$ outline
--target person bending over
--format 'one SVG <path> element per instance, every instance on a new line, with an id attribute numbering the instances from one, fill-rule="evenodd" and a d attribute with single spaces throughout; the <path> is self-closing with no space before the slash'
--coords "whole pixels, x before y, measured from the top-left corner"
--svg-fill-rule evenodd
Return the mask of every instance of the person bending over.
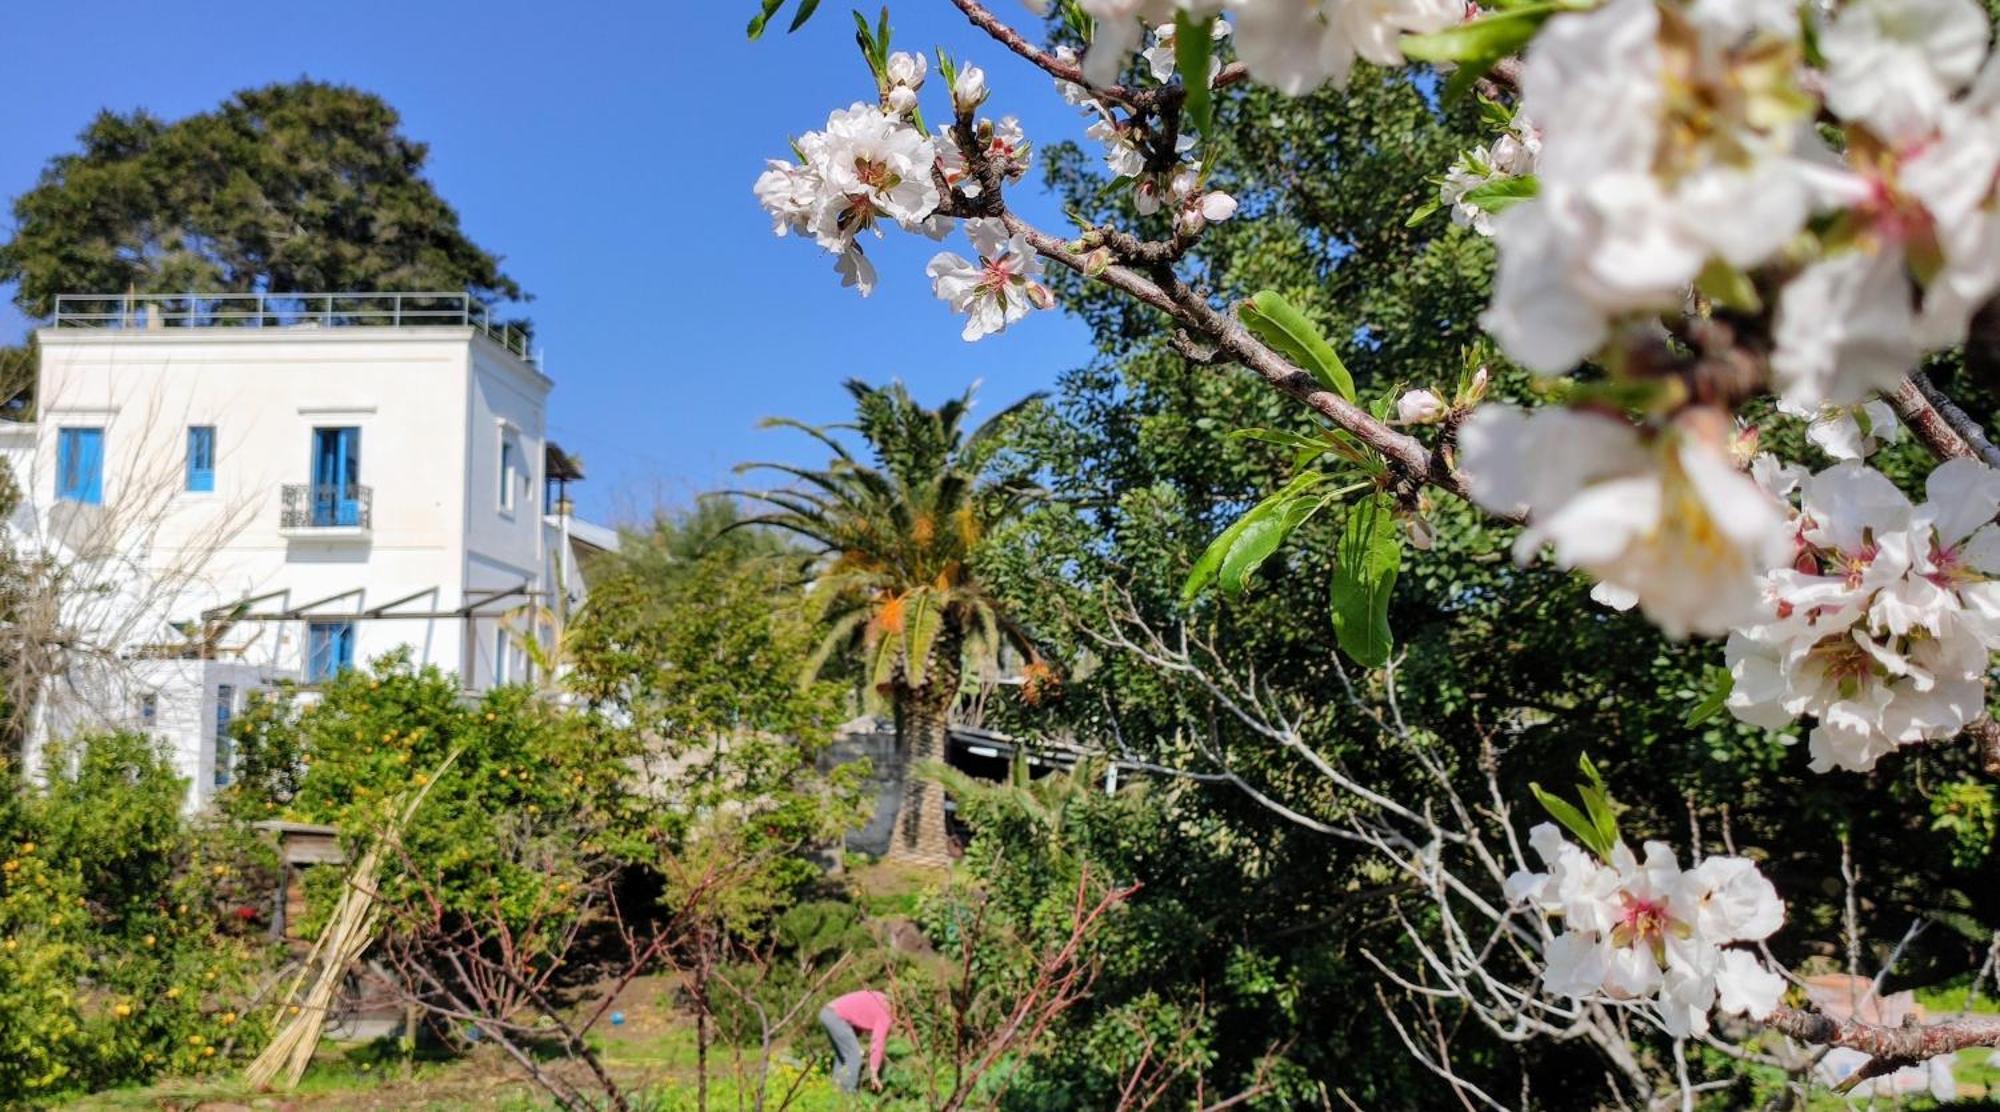
<path id="1" fill-rule="evenodd" d="M 859 1034 L 866 1031 L 869 1038 L 868 1065 L 870 1085 L 877 1090 L 881 1088 L 880 1071 L 888 1032 L 894 1018 L 889 998 L 882 993 L 870 990 L 859 990 L 836 998 L 821 1009 L 819 1019 L 832 1041 L 835 1057 L 833 1076 L 837 1087 L 843 1092 L 854 1092 L 858 1086 L 861 1061 Z"/>

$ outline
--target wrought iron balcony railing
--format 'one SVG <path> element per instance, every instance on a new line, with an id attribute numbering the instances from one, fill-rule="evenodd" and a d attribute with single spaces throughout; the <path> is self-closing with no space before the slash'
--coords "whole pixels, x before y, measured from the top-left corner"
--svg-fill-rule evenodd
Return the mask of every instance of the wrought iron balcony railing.
<path id="1" fill-rule="evenodd" d="M 364 532 L 372 528 L 372 488 L 359 484 L 302 483 L 283 485 L 282 490 L 280 528 L 286 530 L 338 529 Z"/>

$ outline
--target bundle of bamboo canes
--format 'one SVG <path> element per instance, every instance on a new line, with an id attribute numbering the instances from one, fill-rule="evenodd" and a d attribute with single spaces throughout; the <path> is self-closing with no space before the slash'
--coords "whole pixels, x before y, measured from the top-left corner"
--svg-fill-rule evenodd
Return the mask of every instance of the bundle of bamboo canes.
<path id="1" fill-rule="evenodd" d="M 377 900 L 377 884 L 384 854 L 399 845 L 401 834 L 430 790 L 455 761 L 459 752 L 454 750 L 408 801 L 401 813 L 384 828 L 353 867 L 329 920 L 291 984 L 278 1000 L 281 1013 L 292 1017 L 279 1028 L 268 1047 L 246 1068 L 245 1079 L 253 1089 L 265 1089 L 283 1072 L 285 1089 L 295 1089 L 317 1049 L 332 1003 L 348 971 L 373 943 L 382 912 Z M 299 990 L 311 976 L 312 984 L 301 999 Z"/>

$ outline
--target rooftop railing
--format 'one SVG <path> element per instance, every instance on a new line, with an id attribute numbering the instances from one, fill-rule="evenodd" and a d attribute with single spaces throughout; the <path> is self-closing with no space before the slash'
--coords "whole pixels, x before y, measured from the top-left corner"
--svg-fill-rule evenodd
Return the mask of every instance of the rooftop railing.
<path id="1" fill-rule="evenodd" d="M 54 327 L 109 329 L 198 328 L 390 327 L 440 325 L 472 327 L 524 361 L 540 366 L 527 333 L 512 325 L 494 320 L 487 306 L 465 292 L 312 293 L 132 294 L 67 294 L 55 296 Z"/>

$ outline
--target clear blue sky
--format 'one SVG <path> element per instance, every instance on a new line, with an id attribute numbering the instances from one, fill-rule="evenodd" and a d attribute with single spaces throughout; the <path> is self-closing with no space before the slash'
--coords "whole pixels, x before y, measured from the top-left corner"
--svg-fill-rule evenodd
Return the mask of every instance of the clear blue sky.
<path id="1" fill-rule="evenodd" d="M 766 157 L 786 154 L 787 136 L 822 125 L 829 110 L 871 95 L 845 4 L 827 3 L 804 31 L 748 44 L 743 33 L 753 0 L 680 0 L 592 4 L 346 0 L 334 5 L 157 4 L 102 0 L 83 8 L 51 3 L 17 6 L 9 15 L 12 63 L 0 71 L 0 193 L 10 199 L 32 184 L 45 159 L 66 149 L 96 110 L 144 107 L 169 118 L 204 110 L 239 88 L 308 75 L 378 92 L 401 112 L 405 133 L 430 145 L 429 174 L 475 241 L 505 256 L 507 270 L 536 297 L 530 307 L 556 383 L 550 434 L 585 459 L 591 478 L 580 495 L 586 514 L 625 518 L 730 482 L 730 467 L 747 458 L 814 459 L 800 436 L 755 428 L 769 414 L 833 421 L 847 413 L 844 378 L 902 379 L 933 402 L 979 378 L 990 407 L 1052 383 L 1059 371 L 1089 358 L 1088 331 L 1061 312 L 1041 313 L 1002 336 L 967 345 L 958 319 L 932 296 L 921 266 L 938 245 L 899 232 L 868 248 L 882 272 L 877 293 L 865 301 L 839 285 L 829 259 L 808 242 L 775 238 L 749 190 Z M 1080 136 L 1080 123 L 1043 77 L 972 29 L 944 0 L 904 0 L 891 6 L 898 48 L 944 47 L 985 65 L 995 94 L 988 107 L 1019 114 L 1033 140 Z M 1017 192 L 1017 205 L 1049 225 L 1057 211 L 1039 189 L 1039 166 Z M 0 312 L 0 331 L 10 343 L 27 325 L 10 306 Z M 941 116 L 944 90 L 935 77 L 924 93 L 929 115 Z"/>

